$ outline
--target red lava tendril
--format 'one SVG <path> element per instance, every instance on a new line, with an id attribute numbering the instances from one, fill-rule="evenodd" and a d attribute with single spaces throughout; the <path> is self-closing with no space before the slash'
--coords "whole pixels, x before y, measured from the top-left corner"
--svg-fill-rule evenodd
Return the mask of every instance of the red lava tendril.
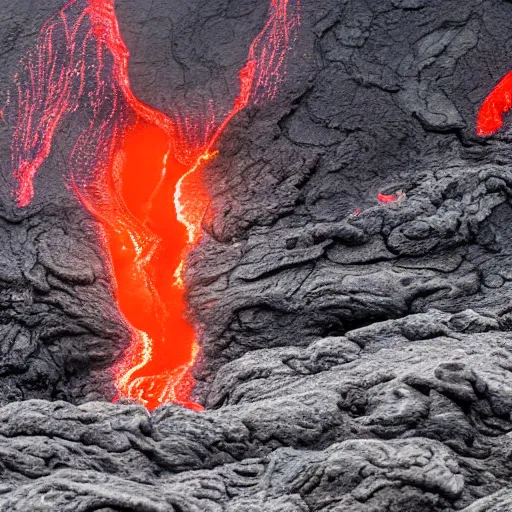
<path id="1" fill-rule="evenodd" d="M 194 381 L 190 371 L 199 352 L 195 332 L 185 318 L 184 284 L 182 276 L 186 254 L 201 238 L 201 221 L 210 198 L 200 178 L 201 166 L 217 154 L 216 143 L 230 120 L 248 105 L 272 99 L 285 74 L 284 59 L 299 26 L 299 6 L 296 0 L 271 0 L 265 25 L 250 46 L 246 63 L 239 72 L 239 92 L 228 112 L 219 121 L 211 111 L 185 115 L 179 112 L 167 115 L 140 101 L 132 92 L 128 72 L 129 52 L 121 36 L 112 0 L 73 0 L 42 26 L 36 46 L 22 61 L 20 72 L 15 76 L 16 94 L 8 108 L 14 127 L 11 147 L 13 172 L 17 182 L 16 198 L 19 207 L 28 206 L 34 195 L 33 178 L 51 151 L 56 130 L 66 116 L 83 115 L 84 128 L 77 136 L 69 158 L 68 183 L 85 208 L 98 220 L 106 257 L 111 265 L 119 309 L 134 330 L 130 347 L 113 369 L 118 396 L 134 399 L 152 409 L 166 402 L 174 402 L 200 411 L 200 406 L 189 400 Z"/>
<path id="2" fill-rule="evenodd" d="M 399 198 L 398 196 L 392 195 L 388 195 L 380 193 L 378 193 L 377 196 L 378 201 L 382 203 L 389 203 L 396 202 Z"/>
<path id="3" fill-rule="evenodd" d="M 503 115 L 509 111 L 512 107 L 512 71 L 504 76 L 493 89 L 490 94 L 486 97 L 481 106 L 477 115 L 476 130 L 477 135 L 482 136 L 486 136 L 491 135 L 501 128 L 503 124 Z"/>

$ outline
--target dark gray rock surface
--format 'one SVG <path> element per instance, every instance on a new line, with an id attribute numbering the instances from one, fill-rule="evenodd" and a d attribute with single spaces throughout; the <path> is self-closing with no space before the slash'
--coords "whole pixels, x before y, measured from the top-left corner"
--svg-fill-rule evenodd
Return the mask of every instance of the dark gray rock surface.
<path id="1" fill-rule="evenodd" d="M 196 396 L 207 408 L 201 414 L 169 404 L 150 414 L 140 405 L 107 402 L 114 396 L 109 369 L 128 343 L 129 331 L 118 314 L 94 224 L 64 185 L 65 156 L 77 118 L 60 127 L 53 152 L 36 177 L 36 195 L 31 207 L 18 211 L 10 194 L 9 125 L 0 123 L 1 186 L 0 195 L 0 511 L 251 512 L 512 512 L 512 162 L 510 121 L 499 134 L 486 140 L 474 136 L 477 108 L 499 78 L 511 69 L 512 3 L 499 0 L 320 0 L 302 0 L 302 25 L 289 59 L 287 76 L 274 102 L 247 109 L 235 118 L 220 141 L 220 155 L 206 169 L 204 178 L 214 198 L 204 221 L 204 238 L 189 256 L 186 276 L 190 309 L 203 351 L 196 370 Z M 132 54 L 130 73 L 136 95 L 169 114 L 194 108 L 210 96 L 221 106 L 236 86 L 236 74 L 266 16 L 267 0 L 190 0 L 186 2 L 117 0 L 121 29 Z M 63 2 L 0 1 L 1 88 L 4 101 L 20 56 L 33 44 L 39 27 Z M 375 196 L 401 192 L 399 201 L 381 205 Z"/>

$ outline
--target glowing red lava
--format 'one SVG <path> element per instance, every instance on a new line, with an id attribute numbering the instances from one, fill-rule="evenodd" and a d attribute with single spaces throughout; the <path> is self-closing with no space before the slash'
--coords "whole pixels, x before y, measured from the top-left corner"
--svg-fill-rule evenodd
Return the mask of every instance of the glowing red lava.
<path id="1" fill-rule="evenodd" d="M 85 129 L 79 133 L 69 159 L 69 183 L 81 202 L 98 219 L 105 252 L 111 265 L 119 308 L 133 328 L 132 343 L 123 358 L 113 369 L 119 396 L 136 399 L 151 409 L 169 401 L 198 409 L 198 405 L 189 400 L 194 381 L 191 372 L 198 350 L 194 331 L 184 317 L 185 306 L 182 271 L 187 251 L 200 240 L 202 218 L 210 197 L 198 174 L 203 163 L 216 155 L 215 144 L 230 120 L 249 104 L 273 98 L 284 75 L 284 60 L 299 23 L 297 0 L 271 0 L 266 23 L 249 48 L 247 61 L 239 73 L 240 88 L 230 110 L 218 122 L 212 113 L 195 113 L 194 117 L 175 113 L 170 117 L 139 101 L 131 90 L 128 72 L 129 53 L 121 37 L 112 0 L 71 0 L 58 14 L 46 22 L 40 33 L 37 46 L 22 62 L 22 69 L 15 77 L 17 95 L 12 150 L 13 171 L 18 183 L 17 202 L 20 207 L 28 205 L 34 196 L 33 181 L 38 169 L 49 155 L 56 130 L 66 116 L 82 113 L 87 120 Z"/>
<path id="2" fill-rule="evenodd" d="M 487 97 L 486 97 L 479 110 L 477 118 L 476 129 L 477 135 L 482 136 L 490 135 L 496 132 L 503 124 L 503 115 L 509 111 L 512 107 L 512 70 L 502 78 Z"/>
<path id="3" fill-rule="evenodd" d="M 377 196 L 378 201 L 384 203 L 390 203 L 395 202 L 399 199 L 399 195 L 397 194 L 396 196 L 392 194 L 391 195 L 381 194 L 383 193 L 378 193 Z"/>

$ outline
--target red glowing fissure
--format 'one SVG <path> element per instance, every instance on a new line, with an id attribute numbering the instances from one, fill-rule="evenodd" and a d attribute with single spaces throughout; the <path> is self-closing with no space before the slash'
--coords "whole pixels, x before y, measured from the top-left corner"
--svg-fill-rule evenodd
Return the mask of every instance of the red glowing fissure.
<path id="1" fill-rule="evenodd" d="M 399 195 L 397 194 L 396 196 L 392 194 L 390 195 L 383 194 L 378 192 L 377 197 L 378 201 L 384 203 L 391 203 L 395 202 L 399 199 Z"/>
<path id="2" fill-rule="evenodd" d="M 12 144 L 12 166 L 18 185 L 16 195 L 19 207 L 28 206 L 34 195 L 33 181 L 37 171 L 50 154 L 55 133 L 65 117 L 83 115 L 85 128 L 79 134 L 70 155 L 68 183 L 87 210 L 99 221 L 101 238 L 115 281 L 116 295 L 120 310 L 133 329 L 132 344 L 113 370 L 119 396 L 137 400 L 151 409 L 166 402 L 175 402 L 197 410 L 201 407 L 189 400 L 194 381 L 190 372 L 198 352 L 195 332 L 185 318 L 183 267 L 187 252 L 201 238 L 201 222 L 210 197 L 199 176 L 202 164 L 217 154 L 215 147 L 219 137 L 232 118 L 249 104 L 273 98 L 284 75 L 284 59 L 299 25 L 298 0 L 271 0 L 266 23 L 250 46 L 246 63 L 239 72 L 239 92 L 227 114 L 217 122 L 213 114 L 202 112 L 186 116 L 178 112 L 168 116 L 140 101 L 132 92 L 128 72 L 129 53 L 121 36 L 112 0 L 72 0 L 43 26 L 35 49 L 23 59 L 21 70 L 15 77 L 17 93 Z"/>
<path id="3" fill-rule="evenodd" d="M 476 131 L 478 136 L 486 136 L 491 135 L 500 129 L 503 124 L 503 117 L 512 107 L 512 71 L 504 76 L 493 89 L 483 102 L 480 108 L 477 116 Z"/>

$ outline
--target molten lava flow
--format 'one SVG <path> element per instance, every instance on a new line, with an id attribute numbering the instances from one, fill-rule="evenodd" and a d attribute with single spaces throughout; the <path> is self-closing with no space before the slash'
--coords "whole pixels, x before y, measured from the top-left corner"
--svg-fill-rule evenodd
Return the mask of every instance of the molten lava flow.
<path id="1" fill-rule="evenodd" d="M 111 259 L 115 279 L 118 284 L 117 297 L 120 309 L 128 321 L 139 333 L 135 344 L 141 344 L 142 359 L 139 363 L 137 353 L 117 367 L 118 387 L 122 393 L 146 402 L 150 408 L 164 401 L 187 402 L 187 396 L 180 396 L 174 385 L 185 377 L 196 354 L 194 331 L 184 318 L 183 288 L 177 284 L 174 274 L 183 260 L 183 253 L 188 241 L 187 229 L 177 218 L 174 211 L 174 190 L 179 179 L 188 171 L 188 167 L 176 160 L 170 150 L 169 134 L 154 125 L 141 120 L 126 133 L 115 156 L 111 172 L 112 176 L 108 196 L 122 198 L 125 214 L 132 217 L 133 227 L 120 228 L 112 221 L 104 223 L 105 242 Z M 136 243 L 133 239 L 143 239 L 144 243 Z M 139 179 L 143 168 L 144 180 Z"/>
<path id="2" fill-rule="evenodd" d="M 400 194 L 394 195 L 393 194 L 389 195 L 378 193 L 377 196 L 378 201 L 384 203 L 391 203 L 395 202 L 400 198 Z"/>
<path id="3" fill-rule="evenodd" d="M 69 183 L 81 202 L 99 221 L 104 248 L 111 264 L 119 308 L 133 328 L 132 344 L 114 370 L 119 396 L 136 399 L 151 409 L 170 400 L 196 409 L 200 406 L 189 401 L 194 381 L 190 372 L 198 352 L 194 331 L 184 317 L 185 305 L 182 273 L 187 250 L 200 239 L 202 218 L 210 198 L 200 178 L 200 169 L 204 162 L 216 155 L 215 144 L 230 120 L 249 104 L 273 98 L 284 75 L 284 59 L 299 22 L 297 0 L 271 0 L 266 24 L 250 46 L 247 61 L 239 72 L 240 90 L 230 109 L 218 122 L 213 113 L 203 112 L 191 116 L 176 112 L 171 118 L 138 100 L 131 90 L 128 72 L 129 53 L 121 37 L 112 0 L 70 0 L 60 12 L 45 23 L 39 36 L 37 47 L 22 62 L 22 69 L 15 77 L 17 100 L 14 116 L 15 125 L 11 147 L 13 171 L 18 183 L 17 200 L 20 207 L 28 205 L 34 196 L 33 181 L 38 169 L 49 155 L 56 130 L 66 116 L 81 114 L 87 125 L 78 135 L 69 159 Z"/>
<path id="4" fill-rule="evenodd" d="M 512 107 L 512 71 L 503 77 L 486 98 L 482 104 L 478 113 L 476 129 L 477 135 L 482 136 L 490 135 L 496 132 L 503 124 L 503 115 L 509 111 Z"/>

